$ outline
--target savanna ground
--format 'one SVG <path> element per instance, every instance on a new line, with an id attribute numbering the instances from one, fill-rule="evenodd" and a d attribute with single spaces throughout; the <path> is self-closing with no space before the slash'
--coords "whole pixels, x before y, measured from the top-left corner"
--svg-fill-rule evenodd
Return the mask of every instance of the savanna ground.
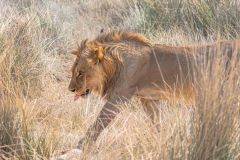
<path id="1" fill-rule="evenodd" d="M 153 42 L 171 45 L 185 45 L 199 43 L 207 43 L 220 39 L 231 39 L 240 38 L 240 2 L 236 0 L 164 0 L 160 1 L 154 0 L 114 0 L 110 1 L 86 0 L 0 0 L 0 7 L 0 153 L 0 159 L 50 159 L 65 150 L 76 147 L 78 141 L 85 132 L 88 126 L 92 124 L 101 108 L 103 102 L 100 98 L 92 96 L 85 100 L 73 101 L 73 96 L 67 89 L 70 78 L 69 70 L 74 57 L 69 55 L 68 51 L 84 38 L 93 37 L 98 34 L 103 27 L 105 32 L 114 30 L 133 31 L 139 32 L 150 38 Z M 214 66 L 214 72 L 203 69 L 198 91 L 198 97 L 195 105 L 178 104 L 169 104 L 163 101 L 158 105 L 161 109 L 160 132 L 155 132 L 149 120 L 139 107 L 139 102 L 135 99 L 124 106 L 122 112 L 116 119 L 100 136 L 95 146 L 93 146 L 90 153 L 83 153 L 89 159 L 187 159 L 191 160 L 220 159 L 229 160 L 240 159 L 240 84 L 239 80 L 240 64 L 236 64 L 228 79 L 223 73 L 223 64 L 218 60 Z"/>

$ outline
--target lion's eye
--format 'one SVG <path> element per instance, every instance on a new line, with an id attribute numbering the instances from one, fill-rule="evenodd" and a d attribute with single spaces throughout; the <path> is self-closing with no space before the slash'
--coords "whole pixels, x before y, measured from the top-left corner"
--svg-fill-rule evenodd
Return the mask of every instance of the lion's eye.
<path id="1" fill-rule="evenodd" d="M 83 72 L 81 71 L 79 71 L 77 75 L 77 77 L 82 77 L 83 76 Z"/>

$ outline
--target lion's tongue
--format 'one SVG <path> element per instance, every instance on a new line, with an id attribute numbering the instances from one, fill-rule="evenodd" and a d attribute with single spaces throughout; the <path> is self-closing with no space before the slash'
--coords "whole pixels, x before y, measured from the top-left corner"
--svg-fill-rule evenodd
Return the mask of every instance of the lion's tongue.
<path id="1" fill-rule="evenodd" d="M 80 97 L 80 95 L 75 94 L 74 99 L 74 101 L 78 100 Z"/>

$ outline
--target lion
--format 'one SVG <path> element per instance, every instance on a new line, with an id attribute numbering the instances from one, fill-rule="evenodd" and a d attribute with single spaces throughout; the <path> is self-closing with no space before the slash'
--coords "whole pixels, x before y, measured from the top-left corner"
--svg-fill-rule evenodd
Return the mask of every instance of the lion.
<path id="1" fill-rule="evenodd" d="M 198 64 L 196 59 L 210 59 L 212 52 L 220 51 L 226 55 L 227 59 L 231 59 L 235 46 L 240 45 L 240 41 L 221 41 L 214 43 L 205 45 L 185 46 L 178 46 L 176 47 L 158 44 L 154 44 L 147 38 L 141 34 L 130 32 L 113 32 L 101 34 L 92 40 L 83 40 L 77 49 L 70 51 L 76 58 L 72 68 L 72 77 L 69 86 L 69 90 L 75 93 L 75 101 L 81 97 L 87 97 L 90 93 L 94 93 L 103 97 L 106 101 L 96 120 L 92 126 L 90 126 L 84 138 L 79 143 L 79 148 L 89 145 L 96 141 L 101 132 L 114 118 L 120 111 L 120 105 L 134 97 L 138 97 L 142 103 L 143 109 L 153 122 L 158 116 L 158 109 L 154 102 L 162 100 L 180 99 L 192 103 L 196 97 L 196 93 L 194 83 L 197 78 L 194 69 Z"/>

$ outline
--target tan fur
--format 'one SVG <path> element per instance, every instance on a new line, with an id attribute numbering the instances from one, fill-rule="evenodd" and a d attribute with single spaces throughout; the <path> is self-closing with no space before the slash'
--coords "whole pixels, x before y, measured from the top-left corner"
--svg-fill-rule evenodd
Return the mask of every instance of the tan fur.
<path id="1" fill-rule="evenodd" d="M 194 67 L 198 67 L 199 63 L 199 59 L 211 59 L 211 54 L 222 53 L 228 60 L 232 58 L 232 55 L 236 47 L 240 46 L 240 41 L 222 41 L 207 45 L 203 45 L 176 47 L 168 46 L 157 44 L 153 44 L 145 37 L 137 33 L 121 32 L 113 32 L 106 34 L 102 34 L 92 41 L 84 40 L 78 48 L 72 52 L 77 57 L 72 69 L 72 78 L 69 86 L 69 90 L 74 91 L 78 94 L 82 94 L 88 89 L 104 97 L 107 101 L 94 124 L 89 129 L 83 144 L 91 143 L 95 141 L 102 130 L 107 126 L 120 110 L 119 107 L 119 102 L 124 102 L 130 99 L 134 96 L 139 97 L 144 107 L 144 111 L 154 120 L 154 116 L 157 109 L 152 103 L 163 99 L 172 100 L 180 99 L 191 103 L 195 97 L 194 80 L 198 74 L 194 74 Z M 79 71 L 84 74 L 79 77 Z"/>

